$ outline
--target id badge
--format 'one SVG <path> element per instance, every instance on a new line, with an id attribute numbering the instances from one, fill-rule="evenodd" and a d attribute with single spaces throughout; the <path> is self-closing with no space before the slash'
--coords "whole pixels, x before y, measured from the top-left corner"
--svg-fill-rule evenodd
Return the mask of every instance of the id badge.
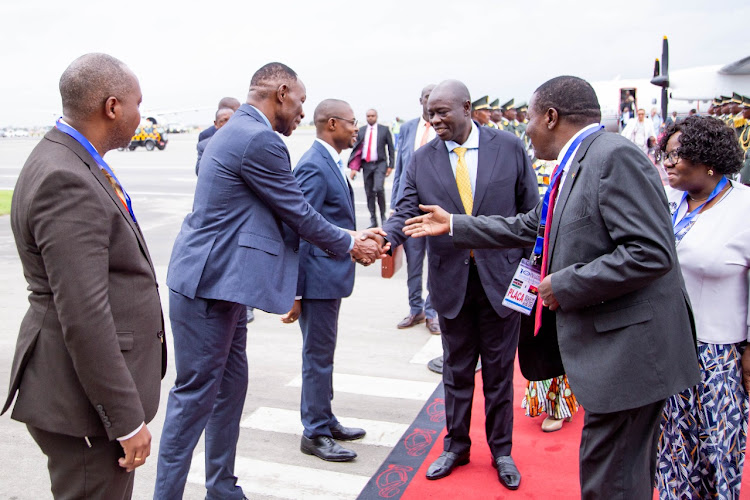
<path id="1" fill-rule="evenodd" d="M 503 300 L 502 305 L 526 315 L 530 315 L 538 296 L 538 287 L 541 280 L 541 272 L 539 267 L 531 264 L 527 258 L 521 260 Z"/>

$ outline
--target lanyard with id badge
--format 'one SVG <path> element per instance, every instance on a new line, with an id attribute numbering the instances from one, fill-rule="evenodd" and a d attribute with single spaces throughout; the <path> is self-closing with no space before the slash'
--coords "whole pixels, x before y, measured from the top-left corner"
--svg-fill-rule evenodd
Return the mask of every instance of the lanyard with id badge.
<path id="1" fill-rule="evenodd" d="M 549 235 L 548 226 L 551 222 L 551 212 L 554 207 L 555 200 L 552 198 L 552 207 L 550 207 L 550 201 L 552 194 L 557 195 L 557 190 L 564 167 L 583 140 L 590 135 L 605 127 L 599 125 L 588 130 L 578 136 L 570 146 L 565 154 L 561 163 L 557 166 L 552 174 L 549 187 L 545 193 L 543 200 L 539 226 L 533 253 L 530 259 L 522 259 L 515 273 L 503 300 L 502 305 L 530 316 L 538 296 L 538 286 L 546 274 L 546 256 L 545 240 Z"/>

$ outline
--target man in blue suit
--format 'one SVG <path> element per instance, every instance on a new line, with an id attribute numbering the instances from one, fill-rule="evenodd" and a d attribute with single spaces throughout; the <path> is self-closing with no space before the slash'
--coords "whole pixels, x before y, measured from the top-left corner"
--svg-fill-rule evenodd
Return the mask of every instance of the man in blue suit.
<path id="1" fill-rule="evenodd" d="M 365 435 L 365 430 L 341 426 L 330 408 L 333 395 L 332 373 L 341 299 L 350 295 L 353 288 L 355 271 L 353 262 L 347 258 L 333 258 L 305 240 L 300 243 L 300 259 L 297 292 L 298 299 L 291 310 L 281 320 L 289 324 L 299 318 L 303 336 L 301 414 L 304 431 L 301 441 L 301 452 L 329 461 L 350 461 L 357 456 L 354 451 L 344 448 L 333 440 L 357 440 Z M 321 102 L 315 110 L 314 121 L 317 131 L 317 139 L 301 159 L 293 172 L 308 203 L 332 224 L 351 230 L 355 230 L 355 216 L 353 192 L 346 175 L 340 156 L 342 150 L 351 148 L 357 136 L 357 122 L 350 106 L 344 101 L 329 99 Z"/>
<path id="2" fill-rule="evenodd" d="M 423 268 L 427 241 L 423 239 L 407 238 L 403 245 L 407 263 L 407 275 L 408 297 L 410 309 L 409 314 L 396 326 L 401 329 L 409 328 L 424 321 L 431 334 L 440 334 L 440 329 L 437 314 L 431 304 L 429 290 L 425 299 L 422 298 Z M 431 84 L 423 88 L 419 100 L 422 107 L 422 115 L 406 123 L 401 127 L 391 200 L 391 211 L 395 210 L 397 203 L 403 196 L 407 167 L 415 151 L 432 140 L 436 134 L 429 120 L 427 105 L 430 93 L 435 86 Z"/>
<path id="3" fill-rule="evenodd" d="M 364 264 L 371 263 L 381 252 L 377 244 L 329 223 L 306 202 L 291 171 L 288 149 L 276 132 L 290 136 L 304 116 L 305 87 L 292 69 L 280 63 L 268 63 L 252 76 L 248 99 L 209 142 L 201 160 L 192 213 L 187 216 L 176 239 L 168 269 L 167 284 L 170 289 L 170 317 L 174 341 L 176 381 L 169 395 L 165 423 L 161 439 L 154 498 L 159 499 L 181 499 L 195 446 L 205 428 L 206 484 L 208 499 L 242 499 L 244 495 L 234 474 L 234 461 L 248 377 L 246 350 L 246 305 L 281 315 L 293 305 L 297 281 L 299 235 L 319 247 L 328 255 L 342 257 L 348 254 Z"/>
<path id="4" fill-rule="evenodd" d="M 439 319 L 444 355 L 443 381 L 445 386 L 446 433 L 444 451 L 427 470 L 427 478 L 433 480 L 445 477 L 456 467 L 469 462 L 471 441 L 469 436 L 476 364 L 481 355 L 487 441 L 500 482 L 510 489 L 518 489 L 521 477 L 511 456 L 513 413 L 513 375 L 515 354 L 519 337 L 520 314 L 503 306 L 502 301 L 516 269 L 524 253 L 522 249 L 485 250 L 456 248 L 448 235 L 427 238 L 429 275 L 428 284 Z M 473 214 L 513 215 L 533 208 L 538 200 L 537 182 L 521 141 L 512 134 L 481 126 L 471 120 L 471 103 L 468 89 L 460 81 L 448 80 L 436 86 L 431 92 L 428 103 L 429 117 L 438 137 L 415 152 L 407 167 L 404 191 L 393 215 L 382 227 L 392 245 L 402 244 L 407 237 L 402 230 L 404 221 L 421 213 L 419 206 L 438 200 L 459 212 Z"/>

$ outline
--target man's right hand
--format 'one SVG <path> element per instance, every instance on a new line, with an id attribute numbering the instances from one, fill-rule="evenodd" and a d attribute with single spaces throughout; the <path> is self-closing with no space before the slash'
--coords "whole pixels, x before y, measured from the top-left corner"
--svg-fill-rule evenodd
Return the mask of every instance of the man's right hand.
<path id="1" fill-rule="evenodd" d="M 378 228 L 373 228 L 369 230 L 360 232 L 350 232 L 354 238 L 354 246 L 350 252 L 352 259 L 361 264 L 366 266 L 372 264 L 376 260 L 385 257 L 390 247 L 390 243 L 386 244 L 383 237 L 386 233 Z"/>
<path id="2" fill-rule="evenodd" d="M 143 465 L 150 454 L 150 448 L 152 436 L 145 423 L 140 430 L 133 437 L 119 442 L 125 452 L 125 457 L 118 460 L 120 466 L 131 472 L 136 468 Z"/>
<path id="3" fill-rule="evenodd" d="M 437 205 L 421 205 L 420 203 L 419 208 L 426 214 L 406 220 L 403 232 L 408 236 L 416 238 L 428 236 L 436 236 L 449 233 L 450 229 L 450 214 Z"/>

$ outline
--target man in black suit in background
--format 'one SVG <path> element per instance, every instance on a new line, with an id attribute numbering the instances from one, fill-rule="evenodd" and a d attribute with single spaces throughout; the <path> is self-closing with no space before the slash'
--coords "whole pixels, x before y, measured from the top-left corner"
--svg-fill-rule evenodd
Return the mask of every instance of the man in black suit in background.
<path id="1" fill-rule="evenodd" d="M 456 466 L 468 463 L 471 441 L 469 436 L 476 365 L 481 354 L 487 440 L 500 482 L 509 489 L 518 489 L 520 474 L 511 456 L 513 415 L 513 374 L 515 354 L 519 336 L 520 314 L 503 306 L 502 300 L 524 252 L 520 249 L 486 251 L 456 248 L 448 235 L 428 239 L 427 250 L 429 267 L 428 282 L 433 305 L 438 314 L 444 353 L 443 379 L 444 383 L 447 433 L 442 454 L 427 470 L 427 479 L 439 479 L 448 475 Z M 428 114 L 437 137 L 415 152 L 407 168 L 404 191 L 394 213 L 383 226 L 392 247 L 402 244 L 406 238 L 402 230 L 405 220 L 421 213 L 419 205 L 444 204 L 460 213 L 510 216 L 532 209 L 538 201 L 537 183 L 521 141 L 512 134 L 481 126 L 471 120 L 471 101 L 467 87 L 459 81 L 448 80 L 433 88 L 428 101 Z"/>
<path id="2" fill-rule="evenodd" d="M 370 214 L 370 227 L 376 227 L 385 221 L 386 206 L 384 184 L 385 178 L 391 174 L 394 164 L 394 146 L 390 131 L 386 126 L 377 124 L 378 115 L 376 109 L 369 109 L 366 114 L 367 126 L 359 129 L 358 136 L 349 161 L 350 165 L 358 150 L 361 150 L 361 164 L 368 207 Z M 376 214 L 376 199 L 381 218 L 379 224 Z"/>

